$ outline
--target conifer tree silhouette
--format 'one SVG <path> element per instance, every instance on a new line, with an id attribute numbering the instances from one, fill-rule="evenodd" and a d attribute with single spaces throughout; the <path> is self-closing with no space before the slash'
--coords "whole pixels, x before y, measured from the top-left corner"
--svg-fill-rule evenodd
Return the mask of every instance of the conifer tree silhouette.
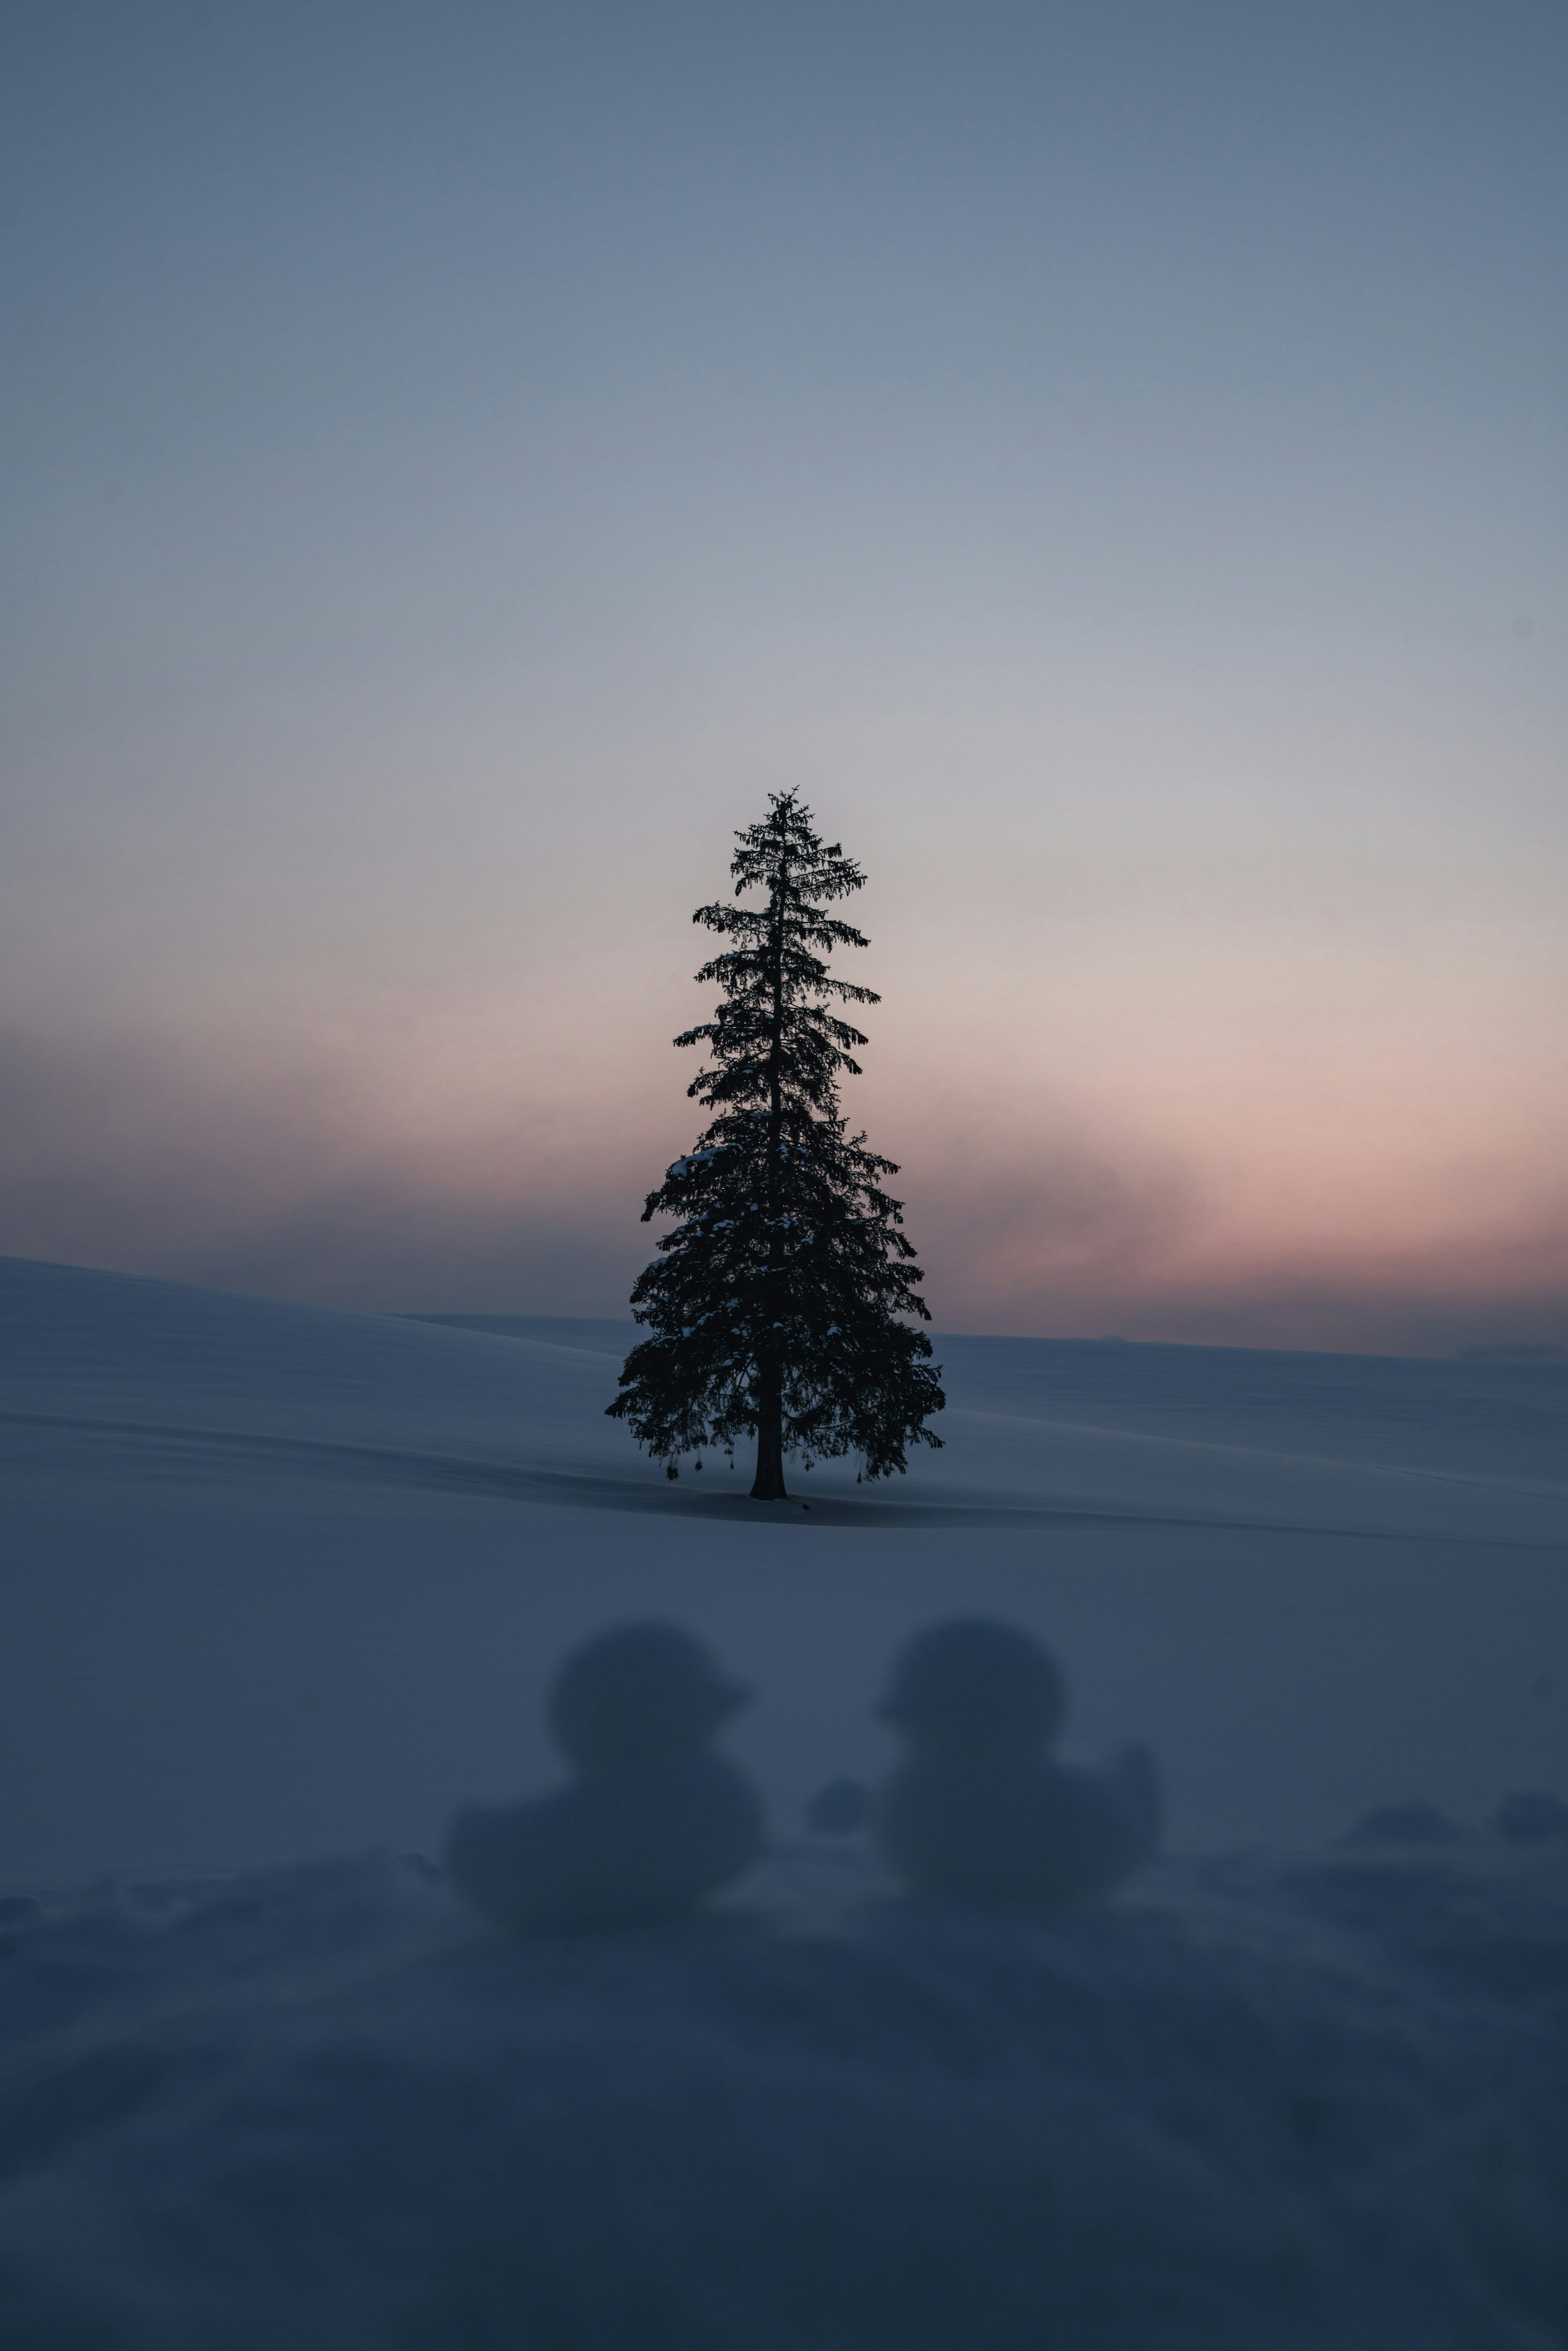
<path id="1" fill-rule="evenodd" d="M 703 967 L 697 983 L 717 982 L 726 994 L 713 1019 L 674 1039 L 677 1047 L 703 1046 L 710 1059 L 687 1091 L 715 1115 L 691 1154 L 674 1162 L 643 1212 L 678 1219 L 631 1293 L 634 1317 L 653 1332 L 627 1355 L 616 1401 L 607 1407 L 674 1475 L 677 1457 L 757 1436 L 754 1499 L 785 1499 L 784 1458 L 858 1455 L 868 1479 L 906 1469 L 906 1445 L 941 1446 L 924 1420 L 945 1405 L 929 1340 L 902 1317 L 929 1318 L 899 1203 L 880 1187 L 898 1168 L 848 1134 L 838 1103 L 839 1073 L 860 1074 L 851 1051 L 867 1040 L 829 1008 L 831 1001 L 875 1004 L 875 994 L 830 976 L 823 956 L 838 946 L 866 946 L 864 936 L 824 908 L 863 885 L 864 875 L 836 844 L 823 846 L 797 795 L 770 794 L 768 816 L 736 834 L 735 896 L 760 889 L 767 903 L 749 908 L 721 902 L 697 908 L 693 920 L 735 943 Z"/>

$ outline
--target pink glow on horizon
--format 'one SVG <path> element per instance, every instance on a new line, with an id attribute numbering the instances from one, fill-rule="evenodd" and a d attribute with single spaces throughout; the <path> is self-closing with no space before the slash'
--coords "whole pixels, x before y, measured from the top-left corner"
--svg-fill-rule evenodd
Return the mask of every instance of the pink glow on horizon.
<path id="1" fill-rule="evenodd" d="M 1480 1340 L 1568 1339 L 1568 1135 L 1556 1111 L 1493 1067 L 1421 1066 L 1373 1055 L 1346 1069 L 1229 1059 L 1086 1089 L 923 1102 L 908 1071 L 851 1089 L 848 1106 L 894 1158 L 938 1328 L 1437 1352 Z M 123 1045 L 16 1058 L 10 1091 L 23 1109 L 0 1163 L 0 1249 L 374 1309 L 617 1313 L 654 1236 L 637 1222 L 643 1196 L 701 1117 L 683 1096 L 687 1058 L 665 1051 L 631 1077 L 611 1059 L 598 1100 L 573 1102 L 569 1071 L 537 1071 L 510 1104 L 486 1054 L 472 1060 L 438 1035 L 414 1054 L 396 1038 L 350 1066 L 327 1055 L 268 1069 L 262 1055 L 158 1054 Z"/>
<path id="2" fill-rule="evenodd" d="M 1567 1341 L 1568 585 L 1562 526 L 1562 15 L 1377 11 L 1214 12 L 887 11 L 614 13 L 391 11 L 368 68 L 361 11 L 221 11 L 223 35 L 93 2 L 89 38 L 72 10 L 26 9 L 0 94 L 19 234 L 0 257 L 17 340 L 6 434 L 8 630 L 0 649 L 0 1248 L 366 1306 L 618 1312 L 651 1241 L 637 1211 L 698 1120 L 671 1036 L 702 1016 L 691 908 L 724 891 L 732 832 L 788 786 L 868 872 L 852 976 L 883 994 L 848 1111 L 902 1175 L 938 1324 L 1436 1350 L 1510 1337 Z"/>

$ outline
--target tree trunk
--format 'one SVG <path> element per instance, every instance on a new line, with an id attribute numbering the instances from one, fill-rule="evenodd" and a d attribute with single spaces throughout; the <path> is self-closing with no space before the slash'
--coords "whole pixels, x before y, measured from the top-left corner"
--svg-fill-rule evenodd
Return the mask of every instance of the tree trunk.
<path id="1" fill-rule="evenodd" d="M 773 955 L 771 1036 L 768 1060 L 769 1098 L 766 1206 L 768 1224 L 768 1269 L 765 1285 L 766 1311 L 770 1321 L 778 1316 L 780 1301 L 779 1221 L 781 1207 L 779 1176 L 783 1123 L 780 1060 L 784 1003 L 783 966 L 787 859 L 782 858 L 772 893 Z M 777 1357 L 766 1357 L 758 1364 L 757 1470 L 750 1499 L 768 1500 L 788 1499 L 783 1472 L 782 1418 L 783 1364 Z"/>
<path id="2" fill-rule="evenodd" d="M 758 1449 L 756 1476 L 749 1498 L 767 1500 L 789 1499 L 784 1480 L 782 1434 L 782 1367 L 777 1362 L 762 1365 L 758 1385 Z"/>

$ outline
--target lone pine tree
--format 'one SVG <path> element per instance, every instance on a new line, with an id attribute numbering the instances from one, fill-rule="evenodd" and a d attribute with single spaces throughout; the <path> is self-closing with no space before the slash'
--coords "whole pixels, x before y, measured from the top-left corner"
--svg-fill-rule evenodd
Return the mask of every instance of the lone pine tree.
<path id="1" fill-rule="evenodd" d="M 676 1456 L 757 1436 L 754 1499 L 785 1499 L 784 1456 L 859 1456 L 868 1479 L 906 1469 L 905 1446 L 942 1444 L 924 1421 L 945 1405 L 929 1340 L 903 1317 L 929 1318 L 899 1203 L 880 1187 L 898 1168 L 848 1135 L 837 1100 L 839 1073 L 860 1074 L 851 1051 L 867 1040 L 830 1009 L 831 1001 L 875 1004 L 875 994 L 830 976 L 823 957 L 836 946 L 865 946 L 865 937 L 824 908 L 863 885 L 864 875 L 837 844 L 823 846 L 795 793 L 771 795 L 768 816 L 736 835 L 735 896 L 759 889 L 766 902 L 749 908 L 720 902 L 697 908 L 693 920 L 734 943 L 695 975 L 725 990 L 714 1019 L 674 1039 L 677 1047 L 703 1046 L 710 1059 L 687 1091 L 715 1115 L 697 1144 L 647 1198 L 643 1221 L 665 1213 L 677 1220 L 631 1293 L 634 1318 L 653 1332 L 626 1358 L 617 1400 L 608 1407 L 674 1475 Z"/>

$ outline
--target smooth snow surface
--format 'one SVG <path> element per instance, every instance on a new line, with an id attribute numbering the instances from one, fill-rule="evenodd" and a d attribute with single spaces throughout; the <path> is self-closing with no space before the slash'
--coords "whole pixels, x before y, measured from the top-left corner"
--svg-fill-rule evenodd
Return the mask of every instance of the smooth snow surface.
<path id="1" fill-rule="evenodd" d="M 1070 1675 L 1071 1741 L 1091 1755 L 1144 1738 L 1162 1766 L 1176 1849 L 1325 1838 L 1375 1804 L 1419 1800 L 1478 1819 L 1514 1789 L 1568 1789 L 1568 1366 L 1441 1364 L 1015 1340 L 943 1339 L 946 1447 L 883 1489 L 858 1489 L 843 1468 L 792 1476 L 802 1507 L 748 1502 L 749 1464 L 710 1459 L 672 1486 L 601 1409 L 614 1393 L 622 1326 L 506 1322 L 505 1334 L 292 1306 L 96 1272 L 0 1259 L 0 1436 L 6 1499 L 0 1650 L 0 1888 L 135 1865 L 230 1866 L 381 1845 L 433 1852 L 460 1800 L 516 1801 L 556 1776 L 541 1714 L 547 1680 L 571 1645 L 613 1621 L 658 1615 L 688 1624 L 757 1695 L 728 1742 L 787 1832 L 829 1779 L 881 1780 L 895 1745 L 873 1712 L 894 1650 L 923 1623 L 961 1613 L 1012 1618 L 1042 1637 Z"/>
<path id="2" fill-rule="evenodd" d="M 0 2346 L 24 2351 L 1560 2351 L 1568 2335 L 1568 1852 L 1550 1795 L 1566 1795 L 1564 1367 L 1427 1364 L 977 1339 L 944 1341 L 947 1448 L 888 1490 L 814 1470 L 790 1506 L 757 1507 L 720 1460 L 670 1485 L 601 1415 L 617 1373 L 616 1326 L 453 1325 L 336 1314 L 68 1269 L 0 1264 L 0 1432 L 6 1489 L 0 1727 Z M 769 1799 L 775 1847 L 709 1914 L 671 1928 L 517 1943 L 490 1929 L 420 1860 L 331 1855 L 433 1853 L 460 1801 L 517 1801 L 559 1780 L 541 1711 L 553 1670 L 585 1635 L 650 1615 L 689 1625 L 757 1698 L 725 1741 Z M 831 1844 L 796 1840 L 804 1801 L 885 1778 L 894 1744 L 872 1711 L 899 1645 L 932 1619 L 978 1614 L 1029 1626 L 1066 1666 L 1071 1736 L 1088 1752 L 1145 1737 L 1163 1768 L 1175 1853 L 1105 1904 L 1054 1916 L 893 1898 L 855 1832 Z M 1421 1841 L 1331 1842 L 1373 1811 L 1437 1829 Z"/>

